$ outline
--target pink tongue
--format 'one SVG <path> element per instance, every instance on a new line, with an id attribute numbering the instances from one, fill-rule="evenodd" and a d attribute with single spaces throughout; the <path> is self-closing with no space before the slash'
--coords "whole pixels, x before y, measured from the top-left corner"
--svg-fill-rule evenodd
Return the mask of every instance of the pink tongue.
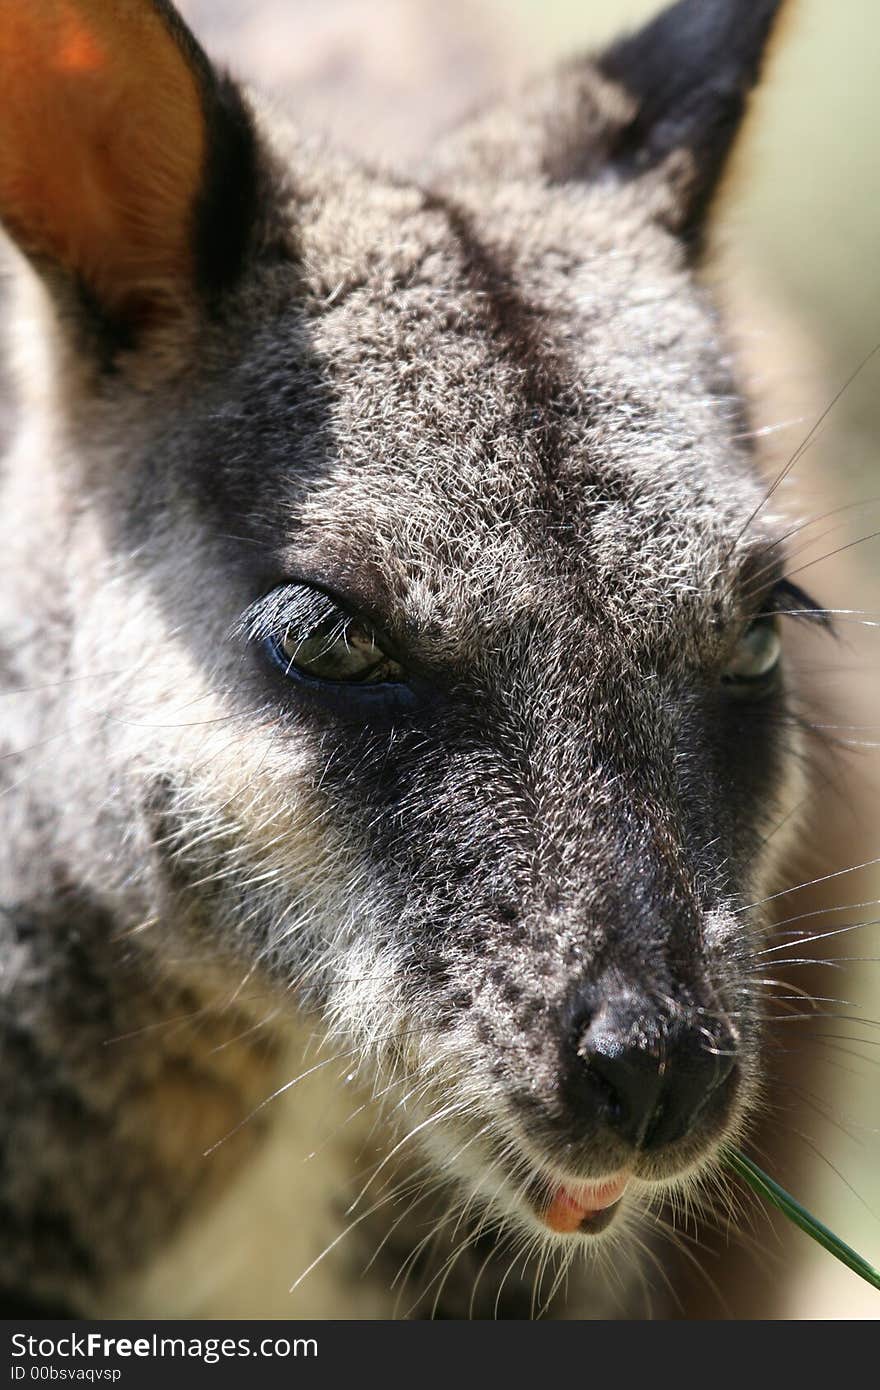
<path id="1" fill-rule="evenodd" d="M 562 1234 L 573 1233 L 579 1229 L 584 1220 L 612 1205 L 621 1197 L 628 1183 L 629 1175 L 625 1174 L 605 1182 L 561 1187 L 557 1188 L 548 1205 L 542 1213 L 543 1222 L 553 1231 Z"/>

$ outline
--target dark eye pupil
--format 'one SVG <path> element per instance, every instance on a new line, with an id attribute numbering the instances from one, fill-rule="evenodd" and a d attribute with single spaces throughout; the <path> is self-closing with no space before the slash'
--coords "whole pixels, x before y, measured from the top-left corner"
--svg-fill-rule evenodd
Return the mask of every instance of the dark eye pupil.
<path id="1" fill-rule="evenodd" d="M 372 635 L 360 624 L 342 617 L 335 616 L 327 620 L 304 638 L 289 629 L 280 645 L 283 657 L 293 666 L 318 679 L 341 681 L 369 679 L 385 660 L 384 654 L 376 644 Z"/>
<path id="2" fill-rule="evenodd" d="M 288 675 L 298 672 L 315 680 L 340 683 L 373 683 L 398 682 L 405 679 L 405 672 L 380 647 L 370 626 L 337 608 L 321 620 L 289 626 L 282 637 L 271 639 L 270 646 L 276 661 Z"/>

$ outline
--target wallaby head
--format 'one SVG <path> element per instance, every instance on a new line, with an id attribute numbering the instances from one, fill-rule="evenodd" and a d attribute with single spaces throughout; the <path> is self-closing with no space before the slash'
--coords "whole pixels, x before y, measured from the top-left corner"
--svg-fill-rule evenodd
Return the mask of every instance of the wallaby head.
<path id="1" fill-rule="evenodd" d="M 560 71 L 445 140 L 415 183 L 356 166 L 300 135 L 215 71 L 166 0 L 3 0 L 0 23 L 0 212 L 24 258 L 13 336 L 27 392 L 6 488 L 16 516 L 16 683 L 48 686 L 31 720 L 42 729 L 63 704 L 67 733 L 29 778 L 29 794 L 42 801 L 44 852 L 98 898 L 162 976 L 256 982 L 275 999 L 275 1028 L 297 1008 L 314 1009 L 419 1132 L 435 1172 L 492 1219 L 581 1244 L 703 1172 L 755 1107 L 762 1083 L 761 995 L 754 978 L 764 898 L 778 886 L 779 826 L 805 798 L 796 719 L 802 698 L 786 665 L 778 614 L 812 607 L 784 578 L 783 525 L 766 500 L 729 354 L 699 269 L 707 216 L 780 5 L 777 0 L 681 0 L 641 32 Z"/>

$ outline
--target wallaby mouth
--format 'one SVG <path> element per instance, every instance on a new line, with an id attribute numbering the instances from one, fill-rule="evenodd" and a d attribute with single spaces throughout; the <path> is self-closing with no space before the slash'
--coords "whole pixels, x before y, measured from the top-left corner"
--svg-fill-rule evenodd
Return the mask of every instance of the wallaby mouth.
<path id="1" fill-rule="evenodd" d="M 595 1235 L 606 1229 L 618 1213 L 622 1199 L 632 1174 L 625 1171 L 598 1182 L 558 1184 L 535 1205 L 535 1214 L 549 1230 L 559 1235 Z"/>
<path id="2" fill-rule="evenodd" d="M 586 1036 L 591 1047 L 565 1048 L 561 1065 L 544 1096 L 520 1094 L 517 1126 L 524 1154 L 532 1164 L 532 1177 L 523 1187 L 528 1214 L 546 1231 L 563 1238 L 600 1236 L 636 1200 L 654 1198 L 710 1163 L 719 1143 L 737 1124 L 749 1095 L 733 1033 L 719 1039 L 721 1026 L 716 1020 L 715 1033 L 690 1025 L 688 1018 L 660 1029 L 645 1012 L 637 1028 L 591 1027 Z"/>
<path id="3" fill-rule="evenodd" d="M 668 1131 L 655 1127 L 661 1138 L 655 1143 L 649 1128 L 637 1143 L 622 1141 L 621 1131 L 599 1110 L 580 1114 L 580 1137 L 570 1115 L 562 1116 L 562 1129 L 556 1132 L 556 1143 L 548 1146 L 546 1129 L 539 1122 L 532 1127 L 519 1125 L 522 1156 L 531 1166 L 532 1177 L 518 1188 L 530 1218 L 548 1232 L 560 1237 L 599 1236 L 631 1205 L 647 1205 L 710 1166 L 722 1140 L 737 1130 L 748 1098 L 741 1095 L 737 1086 L 728 1083 L 709 1088 L 691 1126 Z"/>

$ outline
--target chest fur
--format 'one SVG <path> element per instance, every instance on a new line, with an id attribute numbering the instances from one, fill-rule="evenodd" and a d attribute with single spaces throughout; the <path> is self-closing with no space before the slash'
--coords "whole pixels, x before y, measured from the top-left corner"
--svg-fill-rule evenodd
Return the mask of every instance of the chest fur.
<path id="1" fill-rule="evenodd" d="M 391 1316 L 394 1299 L 381 1278 L 363 1271 L 369 1256 L 359 1236 L 357 1213 L 345 1214 L 370 1170 L 380 1161 L 385 1147 L 375 1129 L 375 1110 L 337 1076 L 344 1062 L 321 1065 L 323 1057 L 305 1056 L 302 1045 L 292 1045 L 280 1070 L 281 1086 L 317 1064 L 316 1069 L 267 1104 L 271 1119 L 260 1145 L 208 1209 L 185 1219 L 177 1235 L 136 1279 L 117 1287 L 110 1299 L 112 1316 L 215 1318 L 366 1318 Z M 202 1160 L 207 1167 L 221 1156 L 224 1143 Z M 368 1200 L 357 1208 L 359 1213 L 371 1206 Z"/>

